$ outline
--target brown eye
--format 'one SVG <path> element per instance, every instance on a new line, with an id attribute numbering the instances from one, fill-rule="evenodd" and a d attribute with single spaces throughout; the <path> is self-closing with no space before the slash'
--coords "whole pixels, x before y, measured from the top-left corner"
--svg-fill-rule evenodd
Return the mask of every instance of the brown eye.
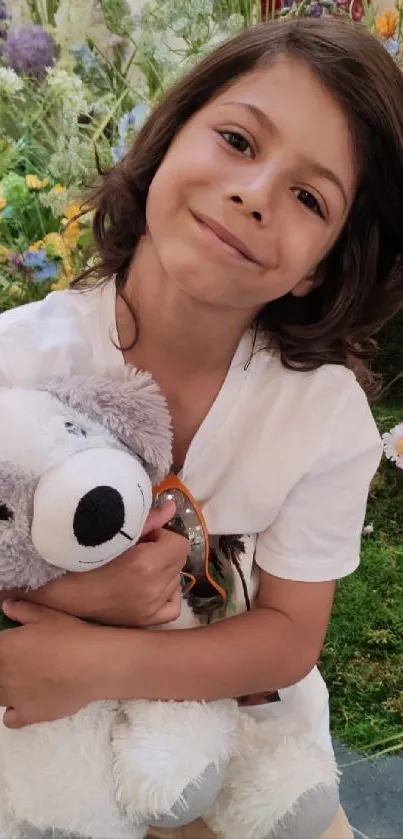
<path id="1" fill-rule="evenodd" d="M 296 190 L 298 199 L 306 208 L 315 214 L 324 219 L 324 214 L 317 198 L 309 191 L 304 189 Z"/>
<path id="2" fill-rule="evenodd" d="M 236 150 L 243 154 L 247 151 L 252 152 L 251 146 L 249 142 L 242 134 L 238 132 L 228 131 L 219 132 L 220 136 L 224 139 L 226 143 Z"/>

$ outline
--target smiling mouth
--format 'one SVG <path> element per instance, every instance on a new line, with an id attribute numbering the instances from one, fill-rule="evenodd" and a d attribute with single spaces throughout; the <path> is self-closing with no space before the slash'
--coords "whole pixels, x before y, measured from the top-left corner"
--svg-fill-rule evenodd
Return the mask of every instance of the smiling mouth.
<path id="1" fill-rule="evenodd" d="M 222 226 L 210 219 L 196 215 L 191 213 L 198 226 L 209 238 L 211 242 L 230 255 L 238 260 L 254 265 L 260 264 L 249 250 L 237 237 L 233 236 L 230 232 L 225 230 Z"/>

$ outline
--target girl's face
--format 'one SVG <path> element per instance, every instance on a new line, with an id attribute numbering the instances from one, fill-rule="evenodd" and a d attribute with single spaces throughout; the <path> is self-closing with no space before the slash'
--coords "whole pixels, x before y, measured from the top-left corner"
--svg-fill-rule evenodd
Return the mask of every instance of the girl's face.
<path id="1" fill-rule="evenodd" d="M 347 117 L 339 104 L 305 65 L 282 57 L 269 67 L 247 75 L 221 93 L 188 121 L 172 143 L 150 187 L 147 203 L 147 235 L 168 281 L 175 284 L 194 298 L 205 303 L 255 312 L 267 303 L 291 291 L 295 295 L 307 294 L 312 287 L 316 270 L 335 242 L 348 216 L 356 189 L 356 168 L 353 144 Z"/>

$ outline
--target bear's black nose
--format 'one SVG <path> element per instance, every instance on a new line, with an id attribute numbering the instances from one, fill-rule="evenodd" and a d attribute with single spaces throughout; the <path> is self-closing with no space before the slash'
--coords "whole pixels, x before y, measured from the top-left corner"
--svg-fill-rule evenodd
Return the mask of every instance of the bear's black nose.
<path id="1" fill-rule="evenodd" d="M 78 543 L 86 547 L 96 547 L 113 539 L 123 528 L 125 517 L 124 503 L 121 495 L 115 488 L 108 486 L 97 486 L 84 495 L 79 502 L 74 516 L 73 527 L 74 533 Z"/>

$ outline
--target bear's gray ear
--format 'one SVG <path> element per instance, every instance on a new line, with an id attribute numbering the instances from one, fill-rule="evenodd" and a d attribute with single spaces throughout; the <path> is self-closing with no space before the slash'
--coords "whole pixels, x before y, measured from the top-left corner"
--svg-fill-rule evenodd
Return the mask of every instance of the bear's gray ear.
<path id="1" fill-rule="evenodd" d="M 128 366 L 113 371 L 107 375 L 75 375 L 68 377 L 50 379 L 39 385 L 39 389 L 48 391 L 66 405 L 100 424 L 121 442 L 142 459 L 153 483 L 159 483 L 170 470 L 172 458 L 172 440 L 171 419 L 165 399 L 150 374 Z"/>
<path id="2" fill-rule="evenodd" d="M 31 533 L 34 505 L 34 496 L 37 484 L 37 478 L 18 465 L 4 461 L 0 461 L 0 589 L 25 588 L 38 588 L 61 574 L 60 569 L 56 569 L 48 564 L 37 552 L 32 542 Z"/>

